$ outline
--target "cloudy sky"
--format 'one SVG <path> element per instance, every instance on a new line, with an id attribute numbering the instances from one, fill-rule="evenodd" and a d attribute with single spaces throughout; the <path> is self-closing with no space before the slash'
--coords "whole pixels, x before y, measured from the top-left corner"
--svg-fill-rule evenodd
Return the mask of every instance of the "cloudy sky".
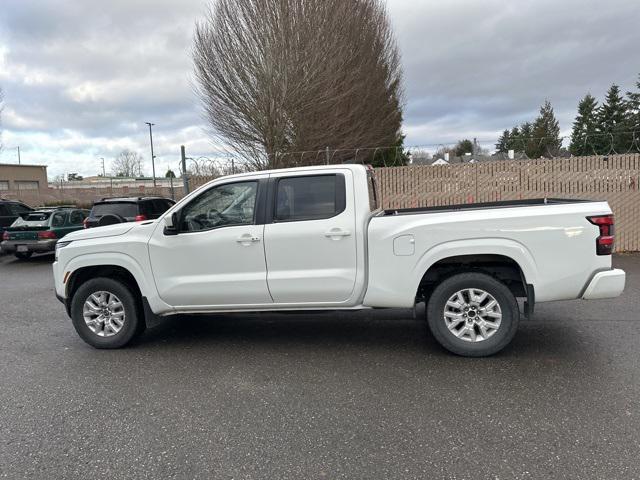
<path id="1" fill-rule="evenodd" d="M 186 145 L 190 156 L 211 155 L 219 148 L 208 138 L 193 87 L 190 51 L 194 22 L 203 16 L 207 0 L 2 0 L 0 7 L 0 86 L 4 91 L 1 163 L 17 161 L 15 146 L 20 145 L 23 163 L 48 163 L 50 177 L 70 171 L 90 175 L 100 171 L 100 156 L 106 159 L 108 172 L 111 160 L 125 147 L 141 152 L 147 161 L 146 174 L 151 172 L 146 120 L 153 122 L 158 171 L 178 165 L 180 144 Z M 623 92 L 632 88 L 640 70 L 640 0 L 593 1 L 589 0 L 388 0 L 388 10 L 397 35 L 405 70 L 406 107 L 404 128 L 409 146 L 449 143 L 466 136 L 493 141 L 501 130 L 533 118 L 546 97 L 552 102 L 564 134 L 569 131 L 578 100 L 588 91 L 601 99 L 612 82 L 621 85 Z"/>

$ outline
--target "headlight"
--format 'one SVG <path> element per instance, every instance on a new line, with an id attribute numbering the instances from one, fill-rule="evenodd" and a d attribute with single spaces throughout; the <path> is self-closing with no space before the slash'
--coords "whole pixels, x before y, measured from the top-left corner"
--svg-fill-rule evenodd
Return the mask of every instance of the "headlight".
<path id="1" fill-rule="evenodd" d="M 60 249 L 65 247 L 69 245 L 73 241 L 60 241 L 56 243 L 55 248 L 55 258 L 57 261 L 58 257 L 58 253 Z"/>

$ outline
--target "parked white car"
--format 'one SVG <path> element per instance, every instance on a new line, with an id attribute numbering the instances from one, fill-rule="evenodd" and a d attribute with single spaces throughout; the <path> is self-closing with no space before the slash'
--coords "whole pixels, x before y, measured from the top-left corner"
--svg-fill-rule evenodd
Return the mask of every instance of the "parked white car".
<path id="1" fill-rule="evenodd" d="M 277 170 L 228 176 L 212 181 L 184 198 L 157 220 L 113 225 L 71 233 L 58 243 L 54 268 L 56 296 L 64 303 L 79 335 L 96 348 L 124 347 L 158 317 L 189 313 L 301 310 L 350 310 L 376 308 L 409 308 L 426 301 L 427 323 L 438 342 L 453 353 L 470 356 L 491 355 L 506 346 L 515 335 L 521 314 L 516 298 L 524 298 L 523 314 L 531 316 L 535 303 L 555 300 L 608 298 L 620 295 L 625 285 L 625 271 L 612 269 L 611 256 L 614 240 L 613 214 L 607 203 L 577 200 L 528 200 L 414 209 L 383 210 L 379 207 L 373 171 L 357 164 Z"/>

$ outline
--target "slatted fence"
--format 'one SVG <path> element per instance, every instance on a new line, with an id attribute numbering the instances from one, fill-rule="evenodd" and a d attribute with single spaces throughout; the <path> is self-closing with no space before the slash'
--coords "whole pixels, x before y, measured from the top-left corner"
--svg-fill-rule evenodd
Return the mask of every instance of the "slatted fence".
<path id="1" fill-rule="evenodd" d="M 640 251 L 640 154 L 608 156 L 578 157 L 563 159 L 517 160 L 431 166 L 414 166 L 381 168 L 376 170 L 383 206 L 387 208 L 406 208 L 422 206 L 433 206 L 533 198 L 579 198 L 608 201 L 616 215 L 617 251 Z"/>
<path id="2" fill-rule="evenodd" d="M 608 201 L 616 215 L 617 251 L 640 251 L 640 154 L 578 157 L 563 159 L 494 161 L 448 165 L 391 167 L 376 169 L 383 207 L 388 208 L 405 208 L 546 197 L 582 198 Z M 67 188 L 63 190 L 49 189 L 40 191 L 0 192 L 8 198 L 18 198 L 30 204 L 37 205 L 53 202 L 76 203 L 89 206 L 96 199 L 102 196 L 114 196 L 159 194 L 180 199 L 183 195 L 179 179 L 173 192 L 167 188 L 147 189 L 142 188 L 84 189 Z M 191 191 L 215 177 L 192 176 L 189 183 Z"/>

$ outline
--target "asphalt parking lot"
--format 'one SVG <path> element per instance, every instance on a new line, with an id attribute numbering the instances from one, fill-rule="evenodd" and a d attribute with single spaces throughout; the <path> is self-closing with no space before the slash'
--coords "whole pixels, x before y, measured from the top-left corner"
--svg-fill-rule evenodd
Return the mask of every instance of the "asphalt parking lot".
<path id="1" fill-rule="evenodd" d="M 96 351 L 79 340 L 53 292 L 50 255 L 23 262 L 0 256 L 0 478 L 24 479 L 121 478 L 262 478 L 456 478 L 588 478 L 617 479 L 640 478 L 640 255 L 616 256 L 614 263 L 628 272 L 627 290 L 620 299 L 594 302 L 577 301 L 537 305 L 536 320 L 523 322 L 514 342 L 502 353 L 489 359 L 465 359 L 445 353 L 428 334 L 424 322 L 413 319 L 410 310 L 306 315 L 223 315 L 207 318 L 175 318 L 148 332 L 135 347 L 114 351 Z"/>

